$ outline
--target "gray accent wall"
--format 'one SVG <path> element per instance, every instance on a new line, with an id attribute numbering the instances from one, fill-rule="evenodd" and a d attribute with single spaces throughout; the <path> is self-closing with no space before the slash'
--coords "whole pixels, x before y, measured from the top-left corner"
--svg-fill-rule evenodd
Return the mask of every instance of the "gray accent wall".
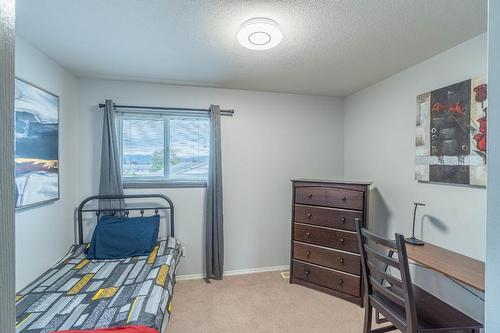
<path id="1" fill-rule="evenodd" d="M 417 219 L 416 236 L 432 243 L 480 260 L 485 260 L 486 221 L 486 190 L 482 188 L 421 183 L 416 182 L 414 174 L 415 162 L 415 138 L 416 96 L 423 93 L 487 73 L 486 35 L 483 34 L 407 69 L 346 98 L 345 103 L 344 169 L 346 179 L 372 180 L 374 184 L 370 198 L 370 225 L 372 230 L 383 235 L 394 237 L 395 232 L 411 234 L 413 202 L 423 202 L 428 206 L 419 208 Z M 484 309 L 483 294 L 477 291 L 477 298 L 457 284 L 432 271 L 412 266 L 414 282 L 466 312 L 478 320 L 483 321 Z"/>

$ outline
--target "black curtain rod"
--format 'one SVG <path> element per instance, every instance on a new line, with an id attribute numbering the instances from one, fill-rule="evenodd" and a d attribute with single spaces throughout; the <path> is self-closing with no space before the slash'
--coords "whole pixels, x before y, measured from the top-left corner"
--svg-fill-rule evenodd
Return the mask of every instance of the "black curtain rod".
<path id="1" fill-rule="evenodd" d="M 209 111 L 209 109 L 193 108 L 185 108 L 163 107 L 156 107 L 138 106 L 122 105 L 114 104 L 115 108 L 120 109 L 132 109 L 153 110 L 170 110 L 191 111 Z M 221 115 L 232 116 L 234 115 L 234 110 L 232 109 L 221 110 L 220 109 Z M 100 108 L 104 108 L 105 104 L 100 103 L 99 106 Z"/>

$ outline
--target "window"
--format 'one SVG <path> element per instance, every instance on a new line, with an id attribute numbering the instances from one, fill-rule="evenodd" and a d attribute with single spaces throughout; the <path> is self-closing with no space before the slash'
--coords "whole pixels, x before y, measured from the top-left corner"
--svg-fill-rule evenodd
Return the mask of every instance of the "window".
<path id="1" fill-rule="evenodd" d="M 199 112 L 167 111 L 133 112 L 117 111 L 118 136 L 119 140 L 122 177 L 125 185 L 172 185 L 176 186 L 205 185 L 207 180 L 209 151 L 209 118 L 208 113 Z"/>

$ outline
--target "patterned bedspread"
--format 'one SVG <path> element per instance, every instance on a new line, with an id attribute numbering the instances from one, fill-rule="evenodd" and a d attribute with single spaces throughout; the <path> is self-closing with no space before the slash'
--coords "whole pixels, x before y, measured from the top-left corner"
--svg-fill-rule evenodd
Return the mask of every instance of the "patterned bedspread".
<path id="1" fill-rule="evenodd" d="M 180 243 L 170 236 L 167 240 L 159 241 L 149 256 L 145 256 L 112 260 L 86 260 L 84 252 L 85 245 L 74 246 L 67 257 L 40 277 L 34 282 L 16 295 L 16 332 L 32 333 L 37 332 L 50 332 L 71 329 L 89 329 L 110 327 L 124 325 L 143 325 L 163 331 L 167 324 L 170 314 L 175 275 L 181 255 Z"/>

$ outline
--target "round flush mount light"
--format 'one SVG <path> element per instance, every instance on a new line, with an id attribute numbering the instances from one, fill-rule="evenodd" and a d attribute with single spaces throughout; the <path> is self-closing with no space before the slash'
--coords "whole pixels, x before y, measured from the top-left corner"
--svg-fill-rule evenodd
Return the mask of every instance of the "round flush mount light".
<path id="1" fill-rule="evenodd" d="M 240 44 L 245 47 L 252 50 L 265 50 L 273 48 L 281 42 L 282 38 L 282 34 L 277 23 L 271 19 L 258 17 L 260 18 L 254 18 L 246 21 L 242 24 L 238 33 L 237 38 Z"/>

